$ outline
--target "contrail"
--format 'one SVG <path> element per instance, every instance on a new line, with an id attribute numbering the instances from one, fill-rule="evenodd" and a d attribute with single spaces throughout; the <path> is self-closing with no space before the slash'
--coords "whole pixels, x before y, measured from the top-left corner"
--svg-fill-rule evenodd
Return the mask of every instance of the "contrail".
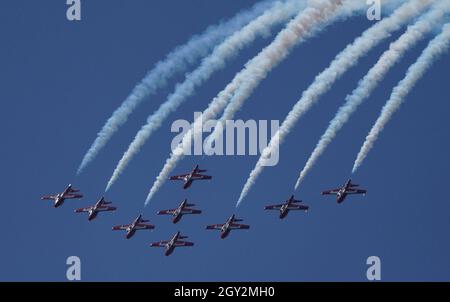
<path id="1" fill-rule="evenodd" d="M 351 44 L 349 45 L 340 53 L 336 57 L 326 69 L 317 76 L 314 81 L 303 93 L 301 99 L 297 102 L 289 113 L 279 129 L 263 152 L 255 167 L 251 172 L 249 177 L 244 186 L 238 201 L 237 206 L 243 201 L 256 181 L 261 172 L 263 171 L 265 158 L 272 154 L 277 147 L 281 144 L 300 118 L 317 102 L 322 95 L 330 89 L 337 79 L 338 79 L 349 69 L 357 64 L 360 58 L 367 54 L 371 49 L 387 38 L 394 32 L 398 30 L 411 19 L 419 14 L 432 3 L 432 1 L 420 0 L 416 0 L 407 2 L 394 11 L 391 15 L 378 22 L 367 30 Z"/>
<path id="2" fill-rule="evenodd" d="M 231 19 L 214 26 L 209 27 L 205 32 L 200 35 L 193 36 L 185 45 L 177 47 L 170 53 L 166 57 L 163 61 L 158 62 L 154 68 L 137 84 L 130 94 L 121 105 L 112 115 L 107 121 L 98 134 L 95 140 L 85 155 L 78 169 L 77 174 L 81 173 L 94 159 L 115 133 L 127 120 L 129 116 L 141 102 L 161 88 L 166 85 L 168 80 L 176 74 L 182 72 L 199 59 L 207 55 L 215 45 L 237 30 L 241 28 L 273 5 L 273 1 L 269 0 L 256 4 L 250 9 L 239 13 Z"/>
<path id="3" fill-rule="evenodd" d="M 358 155 L 353 167 L 353 174 L 359 168 L 373 146 L 379 135 L 382 131 L 393 115 L 400 107 L 409 93 L 415 85 L 438 58 L 446 52 L 450 46 L 450 24 L 446 24 L 443 28 L 442 32 L 432 40 L 415 63 L 408 69 L 406 76 L 394 89 L 390 97 L 390 98 L 384 106 L 379 117 L 368 135 Z"/>
<path id="4" fill-rule="evenodd" d="M 209 154 L 212 144 L 220 134 L 224 128 L 226 121 L 231 119 L 253 92 L 259 84 L 275 66 L 287 56 L 292 48 L 307 38 L 309 38 L 328 25 L 335 22 L 339 18 L 343 18 L 347 17 L 363 7 L 366 8 L 365 3 L 358 1 L 346 1 L 338 12 L 335 12 L 343 2 L 336 1 L 329 3 L 322 2 L 317 4 L 319 9 L 326 9 L 328 4 L 333 10 L 324 16 L 321 12 L 315 15 L 311 13 L 308 18 L 301 22 L 293 20 L 291 24 L 296 24 L 300 27 L 297 35 L 290 36 L 288 31 L 285 36 L 279 36 L 279 39 L 274 41 L 270 48 L 265 49 L 263 55 L 256 57 L 245 70 L 244 80 L 237 91 L 229 102 L 222 116 L 219 120 L 212 134 L 206 139 L 205 144 L 206 147 L 205 152 Z M 310 26 L 319 22 L 323 22 L 321 27 L 315 29 Z"/>
<path id="5" fill-rule="evenodd" d="M 347 96 L 345 104 L 339 108 L 337 113 L 322 136 L 307 162 L 300 174 L 295 186 L 296 190 L 300 184 L 329 145 L 336 136 L 338 132 L 350 118 L 357 109 L 370 95 L 375 88 L 385 76 L 392 66 L 396 64 L 404 55 L 406 51 L 410 49 L 430 32 L 442 21 L 442 17 L 450 10 L 450 1 L 442 1 L 432 7 L 432 9 L 418 20 L 414 25 L 410 26 L 400 38 L 390 45 L 389 50 L 383 53 L 378 61 L 369 71 L 363 79 L 359 82 L 358 86 L 351 95 Z"/>
<path id="6" fill-rule="evenodd" d="M 145 204 L 147 205 L 154 195 L 160 188 L 176 165 L 184 156 L 184 150 L 190 146 L 191 141 L 198 129 L 202 129 L 202 122 L 210 120 L 216 116 L 223 110 L 238 88 L 240 92 L 236 93 L 233 98 L 238 94 L 244 99 L 244 91 L 249 94 L 266 75 L 273 68 L 283 60 L 289 53 L 292 48 L 312 35 L 320 29 L 319 25 L 324 23 L 337 15 L 338 8 L 342 5 L 343 0 L 333 1 L 324 1 L 311 1 L 310 6 L 296 16 L 277 36 L 271 44 L 264 49 L 255 57 L 248 62 L 243 70 L 241 70 L 219 95 L 212 101 L 207 109 L 203 112 L 202 116 L 195 121 L 193 126 L 183 138 L 183 141 L 173 152 L 155 181 L 147 197 Z M 350 11 L 347 6 L 345 13 Z M 357 1 L 359 5 L 362 3 Z"/>
<path id="7" fill-rule="evenodd" d="M 173 112 L 190 96 L 195 92 L 195 88 L 199 86 L 211 77 L 214 72 L 224 67 L 227 60 L 235 56 L 241 49 L 250 44 L 259 36 L 263 35 L 267 35 L 271 28 L 280 23 L 285 22 L 297 14 L 299 10 L 305 6 L 305 0 L 293 0 L 284 2 L 277 1 L 274 6 L 269 9 L 257 18 L 225 40 L 224 42 L 215 48 L 211 55 L 204 59 L 199 67 L 194 71 L 186 76 L 185 81 L 177 86 L 175 92 L 170 95 L 165 103 L 160 106 L 157 111 L 148 117 L 147 122 L 138 132 L 119 162 L 107 186 L 107 190 L 114 184 L 133 158 L 140 150 L 148 139 L 162 124 L 165 119 Z"/>

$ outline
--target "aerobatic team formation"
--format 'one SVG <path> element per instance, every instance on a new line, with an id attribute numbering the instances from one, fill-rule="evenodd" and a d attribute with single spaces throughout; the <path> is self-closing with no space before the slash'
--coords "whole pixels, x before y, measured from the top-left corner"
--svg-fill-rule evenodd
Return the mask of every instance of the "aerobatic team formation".
<path id="1" fill-rule="evenodd" d="M 145 202 L 146 206 L 167 180 L 183 180 L 185 190 L 196 180 L 209 179 L 198 166 L 189 174 L 170 177 L 177 165 L 185 156 L 185 151 L 202 129 L 203 123 L 214 121 L 216 126 L 205 142 L 211 145 L 220 138 L 226 122 L 232 120 L 252 94 L 271 71 L 285 60 L 295 47 L 318 35 L 332 25 L 355 16 L 365 16 L 374 23 L 344 48 L 301 94 L 279 128 L 261 154 L 243 187 L 237 202 L 237 207 L 244 201 L 265 168 L 265 160 L 279 148 L 301 119 L 333 86 L 344 75 L 374 48 L 401 31 L 401 35 L 389 45 L 376 62 L 348 95 L 313 150 L 304 167 L 300 170 L 294 189 L 299 187 L 318 160 L 359 107 L 366 101 L 392 68 L 414 47 L 423 40 L 429 39 L 428 45 L 424 48 L 417 59 L 408 69 L 403 79 L 396 85 L 367 136 L 353 164 L 352 175 L 359 169 L 387 124 L 405 101 L 415 86 L 436 61 L 446 54 L 450 45 L 449 0 L 393 0 L 379 1 L 349 0 L 264 0 L 228 20 L 210 27 L 203 33 L 192 37 L 186 44 L 177 47 L 163 60 L 157 63 L 136 86 L 101 129 L 82 160 L 77 172 L 79 176 L 92 163 L 134 111 L 160 89 L 169 83 L 171 78 L 185 73 L 184 80 L 174 86 L 175 90 L 147 119 L 119 160 L 106 186 L 105 193 L 117 182 L 132 160 L 150 138 L 176 110 L 194 94 L 198 88 L 259 37 L 268 38 L 273 27 L 285 25 L 270 43 L 246 64 L 211 102 L 184 135 L 181 142 L 172 151 L 150 189 Z M 362 194 L 367 193 L 349 180 L 341 188 L 323 192 L 323 194 L 336 194 L 339 204 L 349 194 Z M 307 206 L 292 197 L 283 204 L 265 208 L 279 210 L 282 219 L 292 210 L 309 210 Z M 200 210 L 196 210 L 185 200 L 177 209 L 158 212 L 162 215 L 173 215 L 175 224 L 185 214 L 201 214 Z M 233 215 L 224 223 L 207 227 L 220 230 L 224 238 L 230 230 L 249 228 Z M 95 218 L 99 212 L 117 210 L 102 198 L 94 206 L 80 209 L 75 212 L 88 212 L 90 220 Z M 114 227 L 113 230 L 126 230 L 128 239 L 136 230 L 153 228 L 140 215 L 132 224 Z M 193 244 L 182 240 L 186 237 L 178 233 L 170 240 L 157 243 L 151 246 L 165 246 L 169 255 L 176 246 L 189 246 Z M 55 206 L 61 205 L 65 199 L 82 197 L 70 185 L 63 193 L 45 198 L 55 200 Z M 198 67 L 191 72 L 187 72 L 188 67 L 199 62 Z"/>
<path id="2" fill-rule="evenodd" d="M 309 206 L 298 200 L 293 195 L 282 204 L 265 206 L 264 210 L 275 210 L 279 211 L 279 218 L 284 220 L 290 211 L 309 211 Z M 149 224 L 150 220 L 144 220 L 142 213 L 130 224 L 119 225 L 111 227 L 113 231 L 126 231 L 125 239 L 131 239 L 138 230 L 151 230 L 155 229 L 155 225 Z M 157 215 L 172 215 L 172 223 L 176 224 L 181 220 L 184 215 L 192 215 L 201 214 L 202 210 L 194 209 L 195 204 L 190 204 L 186 198 L 177 208 L 173 209 L 157 211 Z M 207 230 L 219 230 L 221 239 L 225 239 L 232 230 L 238 230 L 249 229 L 250 225 L 240 224 L 244 220 L 236 218 L 234 214 L 225 221 L 225 223 L 205 226 Z M 160 247 L 165 248 L 165 255 L 169 257 L 177 247 L 192 247 L 194 243 L 183 240 L 189 238 L 181 234 L 181 232 L 177 232 L 171 239 L 157 242 L 150 245 L 152 247 Z M 116 207 L 111 206 L 111 202 L 106 201 L 103 196 L 93 205 L 88 207 L 76 209 L 74 213 L 87 213 L 89 222 L 94 220 L 100 212 L 117 211 Z M 359 185 L 353 184 L 349 179 L 342 187 L 322 192 L 322 195 L 337 195 L 337 203 L 342 203 L 348 195 L 357 194 L 366 194 L 367 190 L 359 189 Z M 60 193 L 52 195 L 45 195 L 40 199 L 47 200 L 52 200 L 55 208 L 60 207 L 67 199 L 79 199 L 84 197 L 72 185 L 68 185 L 66 189 Z M 209 180 L 213 177 L 201 174 L 207 171 L 203 170 L 197 165 L 190 173 L 186 174 L 173 176 L 168 179 L 173 180 L 179 180 L 184 182 L 183 187 L 185 190 L 191 187 L 194 181 L 199 180 Z"/>

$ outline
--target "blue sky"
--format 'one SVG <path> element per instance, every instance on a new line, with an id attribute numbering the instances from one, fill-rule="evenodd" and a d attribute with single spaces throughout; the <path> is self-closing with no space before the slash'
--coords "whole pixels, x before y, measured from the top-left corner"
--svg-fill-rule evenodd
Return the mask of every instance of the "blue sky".
<path id="1" fill-rule="evenodd" d="M 146 145 L 106 197 L 120 207 L 117 212 L 100 216 L 90 224 L 84 215 L 75 215 L 73 209 L 94 203 L 100 196 L 118 160 L 148 115 L 163 101 L 184 75 L 176 76 L 166 88 L 146 101 L 81 177 L 74 175 L 82 157 L 105 121 L 147 71 L 176 46 L 187 41 L 189 37 L 251 5 L 257 1 L 194 0 L 136 1 L 82 1 L 82 22 L 67 22 L 65 1 L 10 1 L 1 1 L 0 91 L 2 132 L 1 165 L 2 209 L 0 222 L 4 232 L 0 253 L 0 281 L 65 281 L 67 256 L 80 256 L 82 263 L 82 280 L 90 281 L 365 281 L 368 256 L 381 257 L 383 281 L 450 280 L 449 199 L 445 194 L 449 168 L 448 117 L 450 113 L 448 76 L 450 64 L 449 55 L 441 58 L 414 89 L 402 109 L 396 114 L 365 163 L 353 179 L 369 190 L 368 196 L 351 198 L 339 206 L 334 199 L 321 196 L 320 191 L 342 184 L 349 177 L 353 161 L 365 136 L 393 88 L 426 45 L 430 37 L 409 51 L 341 132 L 295 194 L 312 207 L 309 213 L 294 213 L 281 222 L 275 213 L 264 213 L 263 205 L 280 202 L 290 196 L 299 172 L 339 106 L 399 32 L 376 48 L 338 82 L 298 124 L 282 147 L 279 166 L 266 169 L 241 207 L 236 210 L 235 204 L 246 178 L 258 159 L 253 156 L 229 157 L 188 157 L 180 164 L 175 172 L 185 172 L 198 163 L 215 177 L 211 182 L 194 184 L 190 190 L 184 192 L 179 184 L 166 183 L 148 207 L 142 209 L 146 194 L 170 152 L 172 122 L 179 118 L 192 120 L 194 111 L 201 111 L 245 63 L 269 43 L 271 39 L 259 39 L 210 80 L 171 117 Z M 335 25 L 298 48 L 264 80 L 239 113 L 238 119 L 282 120 L 317 73 L 323 70 L 339 51 L 372 24 L 360 16 Z M 184 218 L 179 225 L 173 225 L 168 217 L 157 217 L 155 211 L 176 206 L 184 197 L 199 205 L 205 215 Z M 234 212 L 252 226 L 250 231 L 234 232 L 226 241 L 220 240 L 218 233 L 204 231 L 205 225 L 222 222 Z M 123 234 L 112 232 L 111 226 L 129 222 L 141 212 L 158 227 L 152 232 L 142 232 L 127 242 Z M 179 229 L 197 245 L 193 248 L 179 249 L 170 257 L 163 257 L 163 251 L 148 247 L 149 243 L 170 238 Z M 84 191 L 86 199 L 70 201 L 57 210 L 39 197 L 57 191 L 72 183 Z"/>

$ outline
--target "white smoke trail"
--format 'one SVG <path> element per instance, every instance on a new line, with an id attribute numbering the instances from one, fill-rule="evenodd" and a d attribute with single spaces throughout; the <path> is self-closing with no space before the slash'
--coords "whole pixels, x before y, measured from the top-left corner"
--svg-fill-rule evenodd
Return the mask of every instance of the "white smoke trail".
<path id="1" fill-rule="evenodd" d="M 183 138 L 183 142 L 173 152 L 155 181 L 147 197 L 145 204 L 147 205 L 154 195 L 160 188 L 176 165 L 184 156 L 184 150 L 189 147 L 192 139 L 195 135 L 196 129 L 202 129 L 202 122 L 212 119 L 223 110 L 235 91 L 239 88 L 239 92 L 233 98 L 239 94 L 239 98 L 243 99 L 248 96 L 261 80 L 266 76 L 268 72 L 283 60 L 295 46 L 306 38 L 311 36 L 319 30 L 319 24 L 326 24 L 328 20 L 332 19 L 337 16 L 337 11 L 341 6 L 343 1 L 321 1 L 310 2 L 310 6 L 302 12 L 297 15 L 277 36 L 272 43 L 246 64 L 245 68 L 236 75 L 232 82 L 228 84 L 210 104 L 208 108 L 203 112 L 202 116 L 195 121 L 193 126 Z M 349 14 L 351 10 L 347 7 L 339 12 Z M 349 5 L 352 1 L 346 1 Z M 359 7 L 361 2 L 357 1 Z"/>
<path id="2" fill-rule="evenodd" d="M 379 117 L 369 133 L 358 155 L 353 167 L 353 174 L 359 168 L 368 154 L 380 134 L 393 115 L 400 107 L 409 93 L 415 85 L 424 75 L 434 62 L 450 48 L 450 24 L 446 24 L 443 28 L 442 32 L 432 40 L 415 63 L 408 69 L 406 76 L 394 89 L 390 97 L 390 98 L 384 106 Z"/>
<path id="3" fill-rule="evenodd" d="M 177 86 L 175 92 L 170 95 L 165 103 L 162 104 L 153 114 L 148 117 L 147 122 L 138 132 L 126 151 L 121 158 L 110 179 L 107 186 L 107 190 L 115 183 L 133 158 L 140 150 L 148 139 L 162 124 L 167 117 L 174 111 L 190 96 L 194 93 L 196 88 L 210 78 L 214 72 L 224 67 L 227 60 L 233 57 L 244 47 L 252 43 L 258 36 L 267 35 L 271 28 L 280 23 L 285 22 L 297 14 L 299 10 L 305 6 L 305 0 L 291 0 L 284 2 L 276 2 L 274 6 L 269 9 L 263 14 L 235 33 L 214 49 L 213 53 L 202 61 L 201 65 L 194 71 L 186 76 L 185 81 Z"/>
<path id="4" fill-rule="evenodd" d="M 273 5 L 273 1 L 269 0 L 256 4 L 250 9 L 239 13 L 231 19 L 214 26 L 209 27 L 203 34 L 192 37 L 185 45 L 178 47 L 168 54 L 165 60 L 158 62 L 154 68 L 148 72 L 144 79 L 139 82 L 118 109 L 117 108 L 99 132 L 95 140 L 83 158 L 77 172 L 79 174 L 92 162 L 119 128 L 126 122 L 130 114 L 149 96 L 155 93 L 158 89 L 163 87 L 172 76 L 185 70 L 199 59 L 203 57 L 209 53 L 215 45 L 255 18 Z"/>
<path id="5" fill-rule="evenodd" d="M 313 30 L 308 33 L 300 33 L 299 39 L 294 36 L 290 38 L 287 32 L 286 37 L 280 36 L 278 40 L 275 40 L 271 48 L 265 49 L 266 53 L 257 57 L 249 64 L 244 72 L 246 72 L 245 78 L 243 83 L 228 104 L 222 116 L 219 120 L 213 132 L 205 141 L 205 153 L 210 154 L 212 144 L 220 134 L 224 128 L 226 121 L 231 119 L 235 114 L 242 107 L 244 103 L 277 62 L 273 63 L 273 60 L 277 61 L 285 58 L 289 53 L 292 47 L 300 43 L 328 25 L 335 22 L 337 18 L 345 18 L 362 8 L 366 8 L 365 3 L 360 1 L 346 1 L 338 13 L 334 14 L 322 19 L 322 21 L 328 20 L 321 27 Z M 281 44 L 286 43 L 287 47 L 279 47 L 277 43 Z M 277 53 L 278 49 L 282 49 L 286 53 Z M 291 41 L 283 41 L 287 38 L 291 39 Z M 304 24 L 308 24 L 309 20 L 306 20 Z M 315 3 L 320 6 L 325 4 Z M 335 1 L 336 9 L 338 3 Z M 316 18 L 312 15 L 311 19 Z M 291 23 L 295 23 L 294 19 Z M 273 56 L 270 52 L 274 52 Z M 301 26 L 303 24 L 297 23 Z"/>
<path id="6" fill-rule="evenodd" d="M 440 1 L 430 11 L 422 16 L 414 25 L 410 26 L 407 30 L 398 40 L 391 44 L 389 49 L 384 53 L 363 79 L 359 82 L 358 86 L 351 95 L 347 96 L 345 104 L 339 108 L 337 113 L 322 136 L 307 162 L 300 174 L 295 186 L 296 190 L 300 184 L 329 145 L 336 136 L 338 132 L 345 124 L 349 120 L 351 116 L 369 95 L 385 76 L 392 66 L 398 62 L 403 57 L 407 50 L 411 49 L 418 42 L 422 39 L 439 24 L 446 12 L 450 11 L 450 1 Z"/>
<path id="7" fill-rule="evenodd" d="M 349 45 L 340 53 L 336 57 L 326 69 L 317 76 L 312 84 L 304 91 L 300 100 L 296 103 L 279 129 L 263 152 L 255 167 L 251 172 L 249 177 L 246 182 L 240 195 L 237 205 L 239 205 L 247 195 L 265 166 L 264 165 L 265 159 L 281 144 L 300 118 L 317 102 L 322 95 L 330 89 L 337 79 L 338 79 L 349 69 L 357 64 L 360 58 L 367 54 L 370 50 L 385 39 L 389 37 L 391 33 L 400 29 L 408 21 L 422 12 L 432 1 L 420 0 L 416 0 L 407 2 L 394 11 L 391 15 L 378 22 L 366 31 L 351 44 Z"/>

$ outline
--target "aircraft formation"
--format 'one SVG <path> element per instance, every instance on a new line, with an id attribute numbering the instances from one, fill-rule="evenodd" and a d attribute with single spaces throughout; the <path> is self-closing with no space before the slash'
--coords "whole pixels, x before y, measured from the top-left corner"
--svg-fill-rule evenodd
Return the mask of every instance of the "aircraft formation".
<path id="1" fill-rule="evenodd" d="M 206 230 L 215 230 L 220 231 L 220 239 L 226 239 L 233 230 L 248 230 L 251 226 L 240 223 L 244 220 L 237 218 L 234 213 L 223 223 L 210 225 L 206 226 Z M 309 206 L 304 204 L 302 200 L 296 200 L 294 195 L 281 204 L 271 205 L 265 206 L 264 210 L 275 210 L 279 212 L 279 219 L 285 219 L 291 211 L 301 211 L 308 212 Z M 201 210 L 195 209 L 196 205 L 190 203 L 185 198 L 177 208 L 158 211 L 156 215 L 167 215 L 172 216 L 172 222 L 176 224 L 186 215 L 198 215 L 203 214 Z M 139 230 L 153 230 L 156 226 L 149 223 L 150 221 L 143 218 L 141 214 L 129 224 L 119 225 L 111 227 L 113 231 L 126 231 L 125 238 L 130 240 Z M 150 244 L 150 247 L 159 247 L 165 249 L 165 256 L 170 256 L 177 247 L 190 247 L 194 246 L 194 242 L 184 241 L 188 238 L 179 231 L 169 240 L 164 240 Z M 355 184 L 349 179 L 343 186 L 334 189 L 323 191 L 321 195 L 336 195 L 336 200 L 338 204 L 344 202 L 348 195 L 362 194 L 366 194 L 367 190 L 359 188 L 359 185 Z M 87 213 L 89 221 L 95 220 L 100 212 L 112 212 L 118 209 L 102 196 L 94 205 L 82 208 L 76 209 L 74 213 Z M 82 199 L 84 196 L 70 184 L 61 193 L 42 196 L 41 200 L 52 200 L 55 208 L 62 206 L 66 200 L 75 199 Z M 208 170 L 201 170 L 198 165 L 189 173 L 170 177 L 169 180 L 178 181 L 183 181 L 183 187 L 185 190 L 191 187 L 194 181 L 203 180 L 211 180 L 213 176 L 203 175 Z"/>

